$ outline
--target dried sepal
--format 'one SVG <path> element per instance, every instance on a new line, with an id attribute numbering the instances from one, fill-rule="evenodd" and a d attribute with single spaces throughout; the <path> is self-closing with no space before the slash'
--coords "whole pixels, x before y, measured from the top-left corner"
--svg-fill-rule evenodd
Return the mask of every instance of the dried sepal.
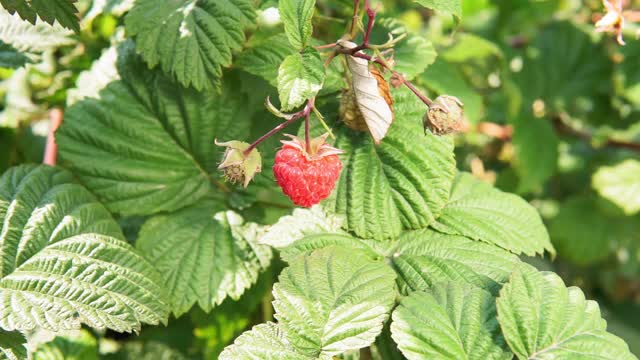
<path id="1" fill-rule="evenodd" d="M 250 147 L 249 143 L 238 141 L 219 142 L 215 139 L 215 144 L 226 148 L 222 161 L 217 168 L 223 171 L 226 181 L 233 183 L 242 183 L 245 189 L 257 173 L 261 172 L 261 155 L 257 149 L 252 149 L 249 153 L 245 155 L 245 151 Z"/>
<path id="2" fill-rule="evenodd" d="M 389 91 L 389 87 L 382 75 L 375 67 L 371 67 L 368 60 L 356 57 L 346 54 L 347 64 L 351 74 L 351 91 L 353 91 L 352 98 L 350 94 L 345 99 L 355 101 L 358 110 L 376 144 L 379 144 L 386 135 L 394 119 L 392 106 L 393 102 Z M 357 46 L 355 43 L 344 40 L 339 40 L 337 44 L 345 49 L 352 49 Z M 358 113 L 354 111 L 351 123 L 356 125 L 354 128 L 358 130 L 362 127 L 358 120 Z M 344 104 L 343 108 L 349 111 L 349 106 Z"/>
<path id="3" fill-rule="evenodd" d="M 465 126 L 464 114 L 463 109 L 464 105 L 458 98 L 448 95 L 441 95 L 434 100 L 424 118 L 423 124 L 426 132 L 428 128 L 433 134 L 440 135 L 445 135 L 453 133 L 457 133 L 463 130 Z"/>

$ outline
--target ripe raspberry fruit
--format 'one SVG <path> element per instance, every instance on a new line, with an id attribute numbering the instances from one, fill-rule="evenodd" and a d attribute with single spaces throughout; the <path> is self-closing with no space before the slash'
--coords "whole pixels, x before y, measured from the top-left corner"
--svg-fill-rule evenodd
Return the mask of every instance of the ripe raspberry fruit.
<path id="1" fill-rule="evenodd" d="M 285 145 L 277 152 L 273 171 L 277 182 L 287 196 L 298 206 L 311 207 L 329 196 L 339 178 L 342 165 L 338 155 L 344 152 L 325 143 L 328 134 L 310 140 L 308 151 L 305 141 L 290 135 L 291 140 L 281 142 Z"/>

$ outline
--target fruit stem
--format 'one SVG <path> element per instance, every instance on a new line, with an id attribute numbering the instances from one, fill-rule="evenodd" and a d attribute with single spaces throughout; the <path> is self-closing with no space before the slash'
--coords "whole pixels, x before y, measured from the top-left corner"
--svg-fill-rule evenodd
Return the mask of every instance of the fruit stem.
<path id="1" fill-rule="evenodd" d="M 359 18 L 358 13 L 359 12 L 360 0 L 354 0 L 354 8 L 351 25 L 350 30 L 350 34 L 352 38 L 355 36 L 355 32 L 356 28 L 355 26 Z"/>
<path id="2" fill-rule="evenodd" d="M 278 125 L 274 128 L 259 138 L 250 145 L 243 153 L 244 156 L 248 156 L 257 146 L 272 136 L 291 124 L 303 117 L 308 118 L 309 115 L 314 108 L 315 104 L 315 98 L 310 98 L 307 102 L 303 110 L 290 115 L 291 117 L 286 121 Z"/>
<path id="3" fill-rule="evenodd" d="M 305 116 L 305 141 L 307 154 L 311 154 L 310 139 L 310 131 L 309 127 L 310 119 L 310 113 L 307 113 Z"/>

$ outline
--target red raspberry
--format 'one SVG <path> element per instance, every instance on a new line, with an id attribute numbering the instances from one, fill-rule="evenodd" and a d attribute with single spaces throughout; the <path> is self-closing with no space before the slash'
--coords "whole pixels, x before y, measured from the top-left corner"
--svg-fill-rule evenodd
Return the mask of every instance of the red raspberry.
<path id="1" fill-rule="evenodd" d="M 285 145 L 277 152 L 273 171 L 277 182 L 287 196 L 298 206 L 311 207 L 330 195 L 340 175 L 342 165 L 338 155 L 344 152 L 325 143 L 328 133 L 317 138 L 310 140 L 309 152 L 304 141 L 296 137 L 288 135 L 293 140 L 281 142 Z"/>

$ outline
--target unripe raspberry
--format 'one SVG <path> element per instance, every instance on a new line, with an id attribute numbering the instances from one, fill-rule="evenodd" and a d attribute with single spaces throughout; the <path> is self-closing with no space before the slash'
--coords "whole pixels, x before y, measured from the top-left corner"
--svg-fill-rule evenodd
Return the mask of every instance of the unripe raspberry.
<path id="1" fill-rule="evenodd" d="M 311 140 L 307 151 L 306 142 L 294 136 L 288 135 L 293 140 L 281 142 L 285 145 L 277 152 L 273 171 L 277 182 L 287 196 L 298 206 L 311 207 L 330 195 L 340 175 L 342 165 L 338 155 L 344 152 L 325 143 L 328 133 L 320 137 Z"/>

